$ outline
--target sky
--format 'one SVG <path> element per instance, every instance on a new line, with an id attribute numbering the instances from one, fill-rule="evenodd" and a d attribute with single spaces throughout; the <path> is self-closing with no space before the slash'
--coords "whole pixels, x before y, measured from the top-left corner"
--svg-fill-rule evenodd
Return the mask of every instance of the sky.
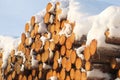
<path id="1" fill-rule="evenodd" d="M 47 4 L 50 0 L 0 0 L 0 35 L 8 36 L 19 37 L 24 30 L 25 23 L 29 20 L 30 20 L 31 16 L 39 12 L 44 9 L 45 9 L 45 8 Z M 114 5 L 120 6 L 120 0 L 77 0 L 80 4 L 79 3 L 80 7 L 80 10 L 83 14 L 86 13 L 89 15 L 94 15 L 98 14 L 102 11 L 109 6 Z"/>

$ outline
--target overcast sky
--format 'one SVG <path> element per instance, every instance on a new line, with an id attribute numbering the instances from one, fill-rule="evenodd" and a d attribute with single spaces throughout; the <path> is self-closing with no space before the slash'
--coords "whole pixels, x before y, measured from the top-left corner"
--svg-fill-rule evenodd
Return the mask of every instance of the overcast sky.
<path id="1" fill-rule="evenodd" d="M 31 16 L 38 12 L 42 10 L 46 7 L 47 3 L 51 0 L 0 0 L 0 35 L 11 36 L 15 36 L 13 37 L 20 36 L 21 34 L 24 30 L 24 26 L 26 22 L 26 21 L 30 20 Z M 90 14 L 91 15 L 97 14 L 104 10 L 105 8 L 109 6 L 114 5 L 120 6 L 120 0 L 78 0 L 76 1 L 80 2 L 80 11 L 86 13 Z"/>

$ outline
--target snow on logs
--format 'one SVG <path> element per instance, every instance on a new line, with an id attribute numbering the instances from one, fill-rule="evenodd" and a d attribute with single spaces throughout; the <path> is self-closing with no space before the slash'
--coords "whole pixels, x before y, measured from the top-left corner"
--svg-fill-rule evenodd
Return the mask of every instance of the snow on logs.
<path id="1" fill-rule="evenodd" d="M 75 26 L 75 22 L 70 22 L 67 18 L 69 7 L 68 3 L 66 1 L 66 5 L 61 2 L 51 3 L 52 2 L 48 3 L 46 7 L 46 11 L 43 11 L 43 13 L 39 13 L 31 17 L 30 21 L 25 24 L 25 30 L 21 35 L 21 41 L 16 50 L 12 50 L 12 51 L 9 56 L 7 61 L 7 65 L 3 70 L 3 77 L 1 74 L 2 70 L 1 69 L 2 62 L 1 60 L 2 56 L 0 53 L 0 80 L 2 80 L 2 78 L 9 80 L 17 80 L 15 79 L 22 80 L 20 79 L 27 80 L 56 80 L 87 80 L 87 76 L 89 75 L 86 73 L 94 69 L 95 68 L 102 70 L 100 65 L 104 65 L 111 69 L 109 70 L 116 69 L 118 70 L 118 77 L 120 77 L 120 71 L 119 69 L 120 67 L 118 58 L 120 57 L 119 53 L 120 51 L 119 49 L 115 49 L 100 47 L 99 44 L 99 40 L 95 38 L 89 39 L 90 32 L 86 39 L 85 37 L 84 40 L 76 40 L 75 35 L 73 31 Z M 108 30 L 103 33 L 105 38 L 105 42 L 108 44 L 113 44 L 119 46 L 120 42 L 119 38 L 115 37 L 109 37 L 110 33 L 109 30 Z M 88 80 L 93 78 L 90 77 L 89 76 Z M 86 37 L 87 36 L 82 34 L 82 35 Z M 86 43 L 87 40 L 87 45 Z"/>

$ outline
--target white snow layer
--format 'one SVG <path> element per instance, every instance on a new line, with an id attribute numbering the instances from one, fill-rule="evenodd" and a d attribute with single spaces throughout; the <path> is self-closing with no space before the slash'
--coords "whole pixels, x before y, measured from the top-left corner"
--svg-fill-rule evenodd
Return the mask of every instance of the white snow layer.
<path id="1" fill-rule="evenodd" d="M 2 67 L 5 68 L 7 63 L 8 56 L 9 56 L 12 49 L 16 49 L 20 40 L 19 38 L 17 39 L 15 39 L 11 37 L 4 36 L 0 36 L 0 49 L 3 50 L 3 54 L 2 52 L 3 56 L 3 62 Z"/>

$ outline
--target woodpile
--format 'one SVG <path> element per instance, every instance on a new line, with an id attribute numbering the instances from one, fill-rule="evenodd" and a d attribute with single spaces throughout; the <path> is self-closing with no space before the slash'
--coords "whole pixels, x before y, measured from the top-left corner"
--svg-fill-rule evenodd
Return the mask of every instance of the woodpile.
<path id="1" fill-rule="evenodd" d="M 106 49 L 103 51 L 105 49 L 98 49 L 97 46 L 97 40 L 93 39 L 90 44 L 91 45 L 87 45 L 86 46 L 85 41 L 81 42 L 75 40 L 75 35 L 73 31 L 75 26 L 74 22 L 72 23 L 66 18 L 59 19 L 59 15 L 62 13 L 62 9 L 58 8 L 61 4 L 62 3 L 57 2 L 56 4 L 48 3 L 47 7 L 46 8 L 46 12 L 44 16 L 43 17 L 43 21 L 41 22 L 36 22 L 37 18 L 38 17 L 33 16 L 31 17 L 30 22 L 26 23 L 25 26 L 25 32 L 22 33 L 21 38 L 21 42 L 18 46 L 17 51 L 16 50 L 12 50 L 8 59 L 6 68 L 4 69 L 1 68 L 2 62 L 2 56 L 0 53 L 0 80 L 4 80 L 2 79 L 9 80 L 50 80 L 54 77 L 58 80 L 95 80 L 91 78 L 87 78 L 87 71 L 94 69 L 92 68 L 101 69 L 104 67 L 95 66 L 94 64 L 99 64 L 103 65 L 106 64 L 110 70 L 106 72 L 109 72 L 114 69 L 119 71 L 116 73 L 119 78 L 120 76 L 120 67 L 119 62 L 117 62 L 116 58 L 119 57 L 120 49 L 119 51 L 113 50 L 108 55 Z M 109 31 L 105 32 L 106 38 L 106 42 L 111 44 L 113 43 L 118 45 L 120 41 L 115 38 L 112 39 L 108 37 L 109 33 Z M 77 53 L 76 48 L 78 48 L 79 47 L 84 47 L 84 49 L 79 54 L 83 55 L 83 57 L 80 57 Z M 69 28 L 66 27 L 70 27 L 70 30 L 68 30 L 65 32 L 62 30 L 69 29 Z M 115 43 L 114 42 L 115 39 Z"/>

